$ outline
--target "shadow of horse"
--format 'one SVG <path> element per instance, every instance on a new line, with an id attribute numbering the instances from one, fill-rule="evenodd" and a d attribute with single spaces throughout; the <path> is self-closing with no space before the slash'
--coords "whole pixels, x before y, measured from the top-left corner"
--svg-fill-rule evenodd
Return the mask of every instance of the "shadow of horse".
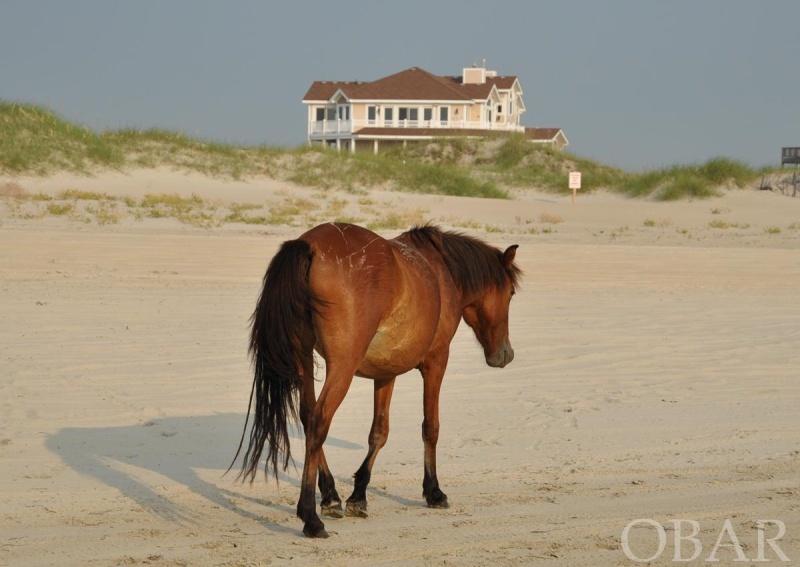
<path id="1" fill-rule="evenodd" d="M 195 513 L 156 491 L 157 484 L 147 482 L 142 470 L 151 471 L 187 488 L 195 494 L 224 509 L 230 510 L 249 520 L 257 522 L 274 531 L 295 531 L 266 521 L 256 514 L 235 503 L 244 500 L 260 505 L 284 510 L 294 515 L 294 508 L 233 491 L 204 480 L 197 473 L 198 469 L 219 470 L 221 480 L 234 453 L 222 455 L 220 447 L 235 449 L 245 417 L 241 414 L 230 413 L 204 416 L 165 417 L 130 426 L 90 428 L 65 428 L 47 438 L 46 446 L 76 472 L 99 481 L 115 489 L 150 513 L 165 520 L 192 524 Z M 325 445 L 353 450 L 364 450 L 363 446 L 339 439 L 329 437 Z M 299 480 L 282 473 L 280 480 L 296 487 L 300 486 Z M 293 439 L 303 439 L 302 432 L 293 428 L 290 433 Z M 238 472 L 238 462 L 229 473 L 233 480 Z M 302 469 L 302 463 L 295 464 Z"/>

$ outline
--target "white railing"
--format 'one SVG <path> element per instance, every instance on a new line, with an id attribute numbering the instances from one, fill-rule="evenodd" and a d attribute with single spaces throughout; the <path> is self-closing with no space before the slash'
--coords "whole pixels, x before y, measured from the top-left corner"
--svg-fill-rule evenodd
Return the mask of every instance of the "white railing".
<path id="1" fill-rule="evenodd" d="M 349 120 L 342 120 L 338 119 L 336 120 L 331 120 L 313 121 L 309 123 L 309 134 L 319 134 L 342 133 L 352 133 L 352 122 Z"/>
<path id="2" fill-rule="evenodd" d="M 390 128 L 404 129 L 412 128 L 449 129 L 467 129 L 501 131 L 524 131 L 524 127 L 514 124 L 495 122 L 488 122 L 457 120 L 449 120 L 445 121 L 435 120 L 426 121 L 420 120 L 326 120 L 322 121 L 310 121 L 309 126 L 309 135 L 338 134 L 349 134 L 365 127 Z"/>

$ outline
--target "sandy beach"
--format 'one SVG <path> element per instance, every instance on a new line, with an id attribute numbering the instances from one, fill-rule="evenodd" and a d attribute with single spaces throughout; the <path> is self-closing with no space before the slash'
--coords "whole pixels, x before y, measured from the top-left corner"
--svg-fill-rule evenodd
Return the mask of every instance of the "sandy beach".
<path id="1" fill-rule="evenodd" d="M 516 243 L 525 278 L 511 309 L 510 337 L 517 357 L 503 370 L 488 368 L 471 331 L 463 325 L 455 339 L 442 392 L 438 475 L 452 506 L 445 511 L 425 508 L 422 492 L 422 383 L 416 371 L 398 378 L 392 405 L 390 438 L 375 467 L 369 492 L 369 519 L 326 519 L 329 540 L 306 540 L 295 512 L 302 466 L 302 433 L 292 439 L 297 462 L 278 483 L 260 477 L 250 486 L 225 473 L 239 443 L 252 377 L 247 351 L 248 325 L 267 263 L 283 241 L 300 235 L 308 226 L 229 223 L 204 229 L 169 218 L 137 218 L 127 214 L 107 225 L 62 215 L 24 215 L 42 204 L 0 202 L 0 567 L 69 566 L 456 565 L 636 565 L 639 558 L 661 566 L 696 555 L 692 564 L 733 564 L 734 559 L 800 565 L 800 199 L 744 188 L 713 199 L 665 203 L 601 193 L 571 197 L 517 189 L 512 200 L 487 200 L 374 191 L 363 194 L 318 191 L 268 179 L 231 181 L 159 169 L 36 178 L 0 178 L 0 184 L 53 196 L 70 189 L 139 199 L 149 194 L 196 195 L 221 207 L 235 203 L 264 204 L 298 197 L 317 204 L 313 218 L 323 223 L 332 206 L 365 221 L 395 210 L 477 236 L 500 248 Z M 372 383 L 357 378 L 334 421 L 325 450 L 342 496 L 350 494 L 353 474 L 365 456 L 372 409 Z M 377 230 L 389 238 L 402 229 Z"/>

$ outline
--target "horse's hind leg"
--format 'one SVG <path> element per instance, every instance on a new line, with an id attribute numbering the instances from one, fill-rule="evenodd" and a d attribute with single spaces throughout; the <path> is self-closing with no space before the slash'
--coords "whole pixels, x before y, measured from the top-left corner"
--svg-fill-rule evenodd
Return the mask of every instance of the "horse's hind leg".
<path id="1" fill-rule="evenodd" d="M 357 517 L 367 517 L 366 489 L 371 477 L 371 471 L 378 453 L 387 441 L 389 430 L 389 410 L 395 378 L 376 380 L 374 384 L 374 415 L 369 437 L 369 447 L 367 455 L 361 466 L 354 476 L 354 489 L 352 495 L 347 499 L 346 512 L 348 516 Z"/>
<path id="2" fill-rule="evenodd" d="M 321 496 L 321 510 L 322 514 L 329 517 L 340 518 L 344 516 L 342 509 L 342 502 L 335 486 L 335 481 L 327 463 L 324 453 L 324 449 L 320 448 L 318 475 L 318 484 Z M 310 373 L 307 369 L 306 374 L 309 378 L 304 379 L 300 402 L 300 418 L 306 435 L 308 435 L 308 419 L 316 404 L 316 400 L 314 388 L 313 369 Z M 304 365 L 306 369 L 312 368 L 311 363 Z"/>
<path id="3" fill-rule="evenodd" d="M 335 368 L 329 362 L 325 384 L 313 408 L 309 408 L 306 417 L 306 444 L 305 459 L 301 484 L 301 492 L 297 507 L 297 515 L 304 523 L 303 533 L 308 537 L 321 538 L 328 536 L 323 524 L 316 512 L 316 502 L 315 498 L 317 475 L 324 461 L 322 447 L 329 430 L 334 413 L 342 402 L 352 380 L 356 365 Z M 306 392 L 309 388 L 305 386 L 303 398 L 308 402 L 313 395 Z"/>
<path id="4" fill-rule="evenodd" d="M 323 515 L 333 518 L 340 518 L 344 517 L 341 498 L 336 490 L 334 478 L 328 466 L 323 449 L 320 449 L 320 456 L 318 486 L 319 486 L 321 497 L 320 507 Z"/>

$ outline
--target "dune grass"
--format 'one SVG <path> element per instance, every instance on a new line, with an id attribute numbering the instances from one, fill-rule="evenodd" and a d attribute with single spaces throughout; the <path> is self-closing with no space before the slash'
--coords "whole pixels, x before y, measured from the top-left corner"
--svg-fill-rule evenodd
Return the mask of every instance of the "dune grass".
<path id="1" fill-rule="evenodd" d="M 630 173 L 531 142 L 521 134 L 489 136 L 485 139 L 444 139 L 385 148 L 380 154 L 338 152 L 308 146 L 292 149 L 263 146 L 238 146 L 193 138 L 181 133 L 157 129 L 139 130 L 130 128 L 97 133 L 86 127 L 69 122 L 44 107 L 0 100 L 0 174 L 48 175 L 60 171 L 91 174 L 99 169 L 153 168 L 166 167 L 236 180 L 264 176 L 325 190 L 338 190 L 362 195 L 372 188 L 457 196 L 508 199 L 514 190 L 534 189 L 568 194 L 567 178 L 569 171 L 582 171 L 582 192 L 604 189 L 623 193 L 632 197 L 647 197 L 662 200 L 712 197 L 723 187 L 746 187 L 765 172 L 728 158 L 716 158 L 699 165 L 678 165 L 641 173 Z M 162 202 L 160 210 L 170 205 Z"/>
<path id="2" fill-rule="evenodd" d="M 118 146 L 87 128 L 79 126 L 64 120 L 43 107 L 0 101 L 0 171 L 11 173 L 24 173 L 45 174 L 62 169 L 72 171 L 85 172 L 92 167 L 121 167 L 125 160 L 124 154 Z"/>
<path id="3" fill-rule="evenodd" d="M 678 165 L 638 174 L 629 174 L 619 188 L 632 197 L 653 196 L 659 200 L 668 201 L 689 198 L 707 198 L 719 195 L 721 187 L 735 187 L 742 188 L 758 179 L 762 172 L 735 160 L 720 157 L 712 159 L 700 165 Z"/>

